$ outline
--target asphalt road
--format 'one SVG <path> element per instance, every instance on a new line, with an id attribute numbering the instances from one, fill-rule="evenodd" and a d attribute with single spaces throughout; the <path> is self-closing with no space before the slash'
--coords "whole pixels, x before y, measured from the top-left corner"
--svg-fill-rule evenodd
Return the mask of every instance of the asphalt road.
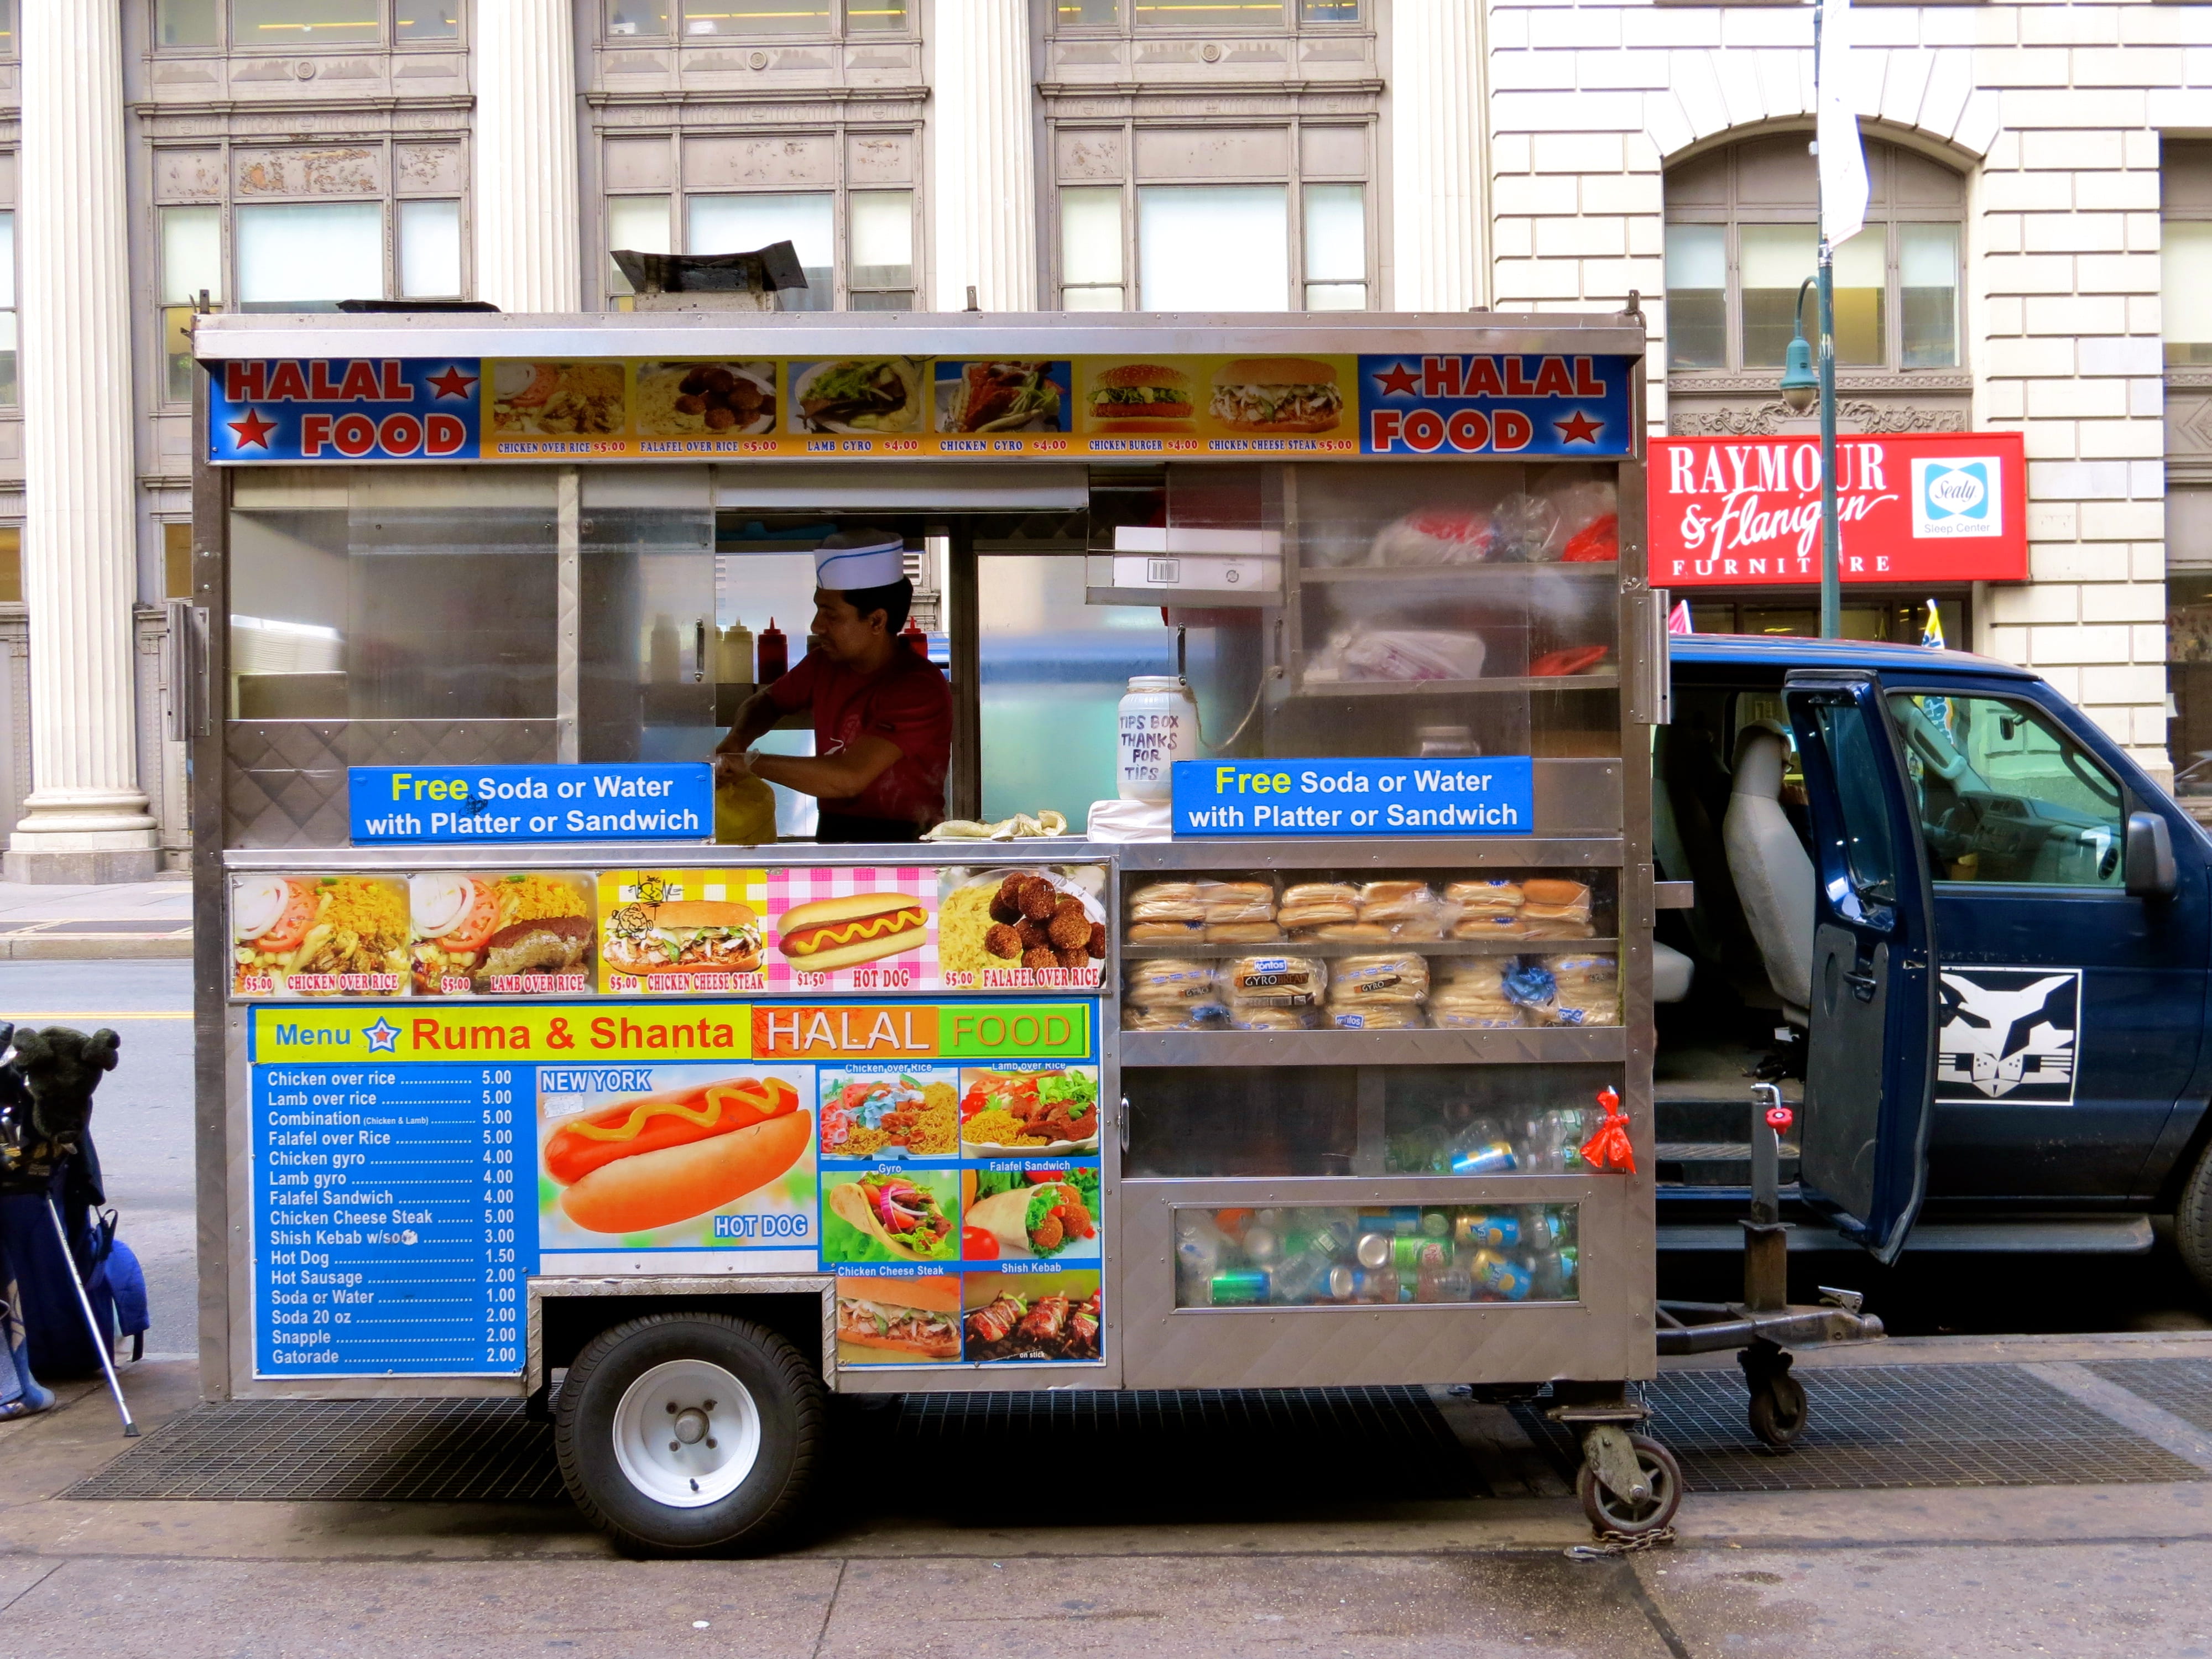
<path id="1" fill-rule="evenodd" d="M 150 961 L 110 963 L 0 963 L 0 1018 L 90 1027 L 106 1020 L 122 1034 L 121 1063 L 99 1094 L 94 1126 L 112 1203 L 148 1274 L 153 1322 L 148 1352 L 184 1354 L 195 1351 L 189 963 Z M 2212 1329 L 2212 1299 L 2199 1292 L 2164 1239 L 2149 1255 L 2127 1257 L 1912 1255 L 1891 1269 L 1849 1253 L 1792 1256 L 1792 1297 L 1814 1301 L 1822 1285 L 1861 1290 L 1894 1335 Z M 1741 1262 L 1735 1257 L 1686 1254 L 1662 1260 L 1661 1295 L 1684 1300 L 1724 1300 L 1741 1293 Z"/>

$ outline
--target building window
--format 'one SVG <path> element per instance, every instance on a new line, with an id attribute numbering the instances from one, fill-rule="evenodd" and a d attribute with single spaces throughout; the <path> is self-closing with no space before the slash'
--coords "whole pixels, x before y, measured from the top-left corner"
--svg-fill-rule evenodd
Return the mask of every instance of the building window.
<path id="1" fill-rule="evenodd" d="M 160 230 L 165 371 L 164 397 L 170 402 L 189 402 L 192 395 L 191 316 L 204 298 L 210 306 L 219 306 L 222 299 L 221 210 L 213 206 L 186 206 L 160 209 Z"/>
<path id="2" fill-rule="evenodd" d="M 240 308 L 247 312 L 330 311 L 339 300 L 385 297 L 382 206 L 373 202 L 239 206 L 234 210 L 236 289 Z"/>
<path id="3" fill-rule="evenodd" d="M 784 240 L 792 242 L 809 285 L 804 292 L 784 291 L 778 295 L 780 309 L 826 312 L 835 308 L 834 193 L 826 191 L 692 196 L 688 200 L 687 253 L 710 254 L 750 252 Z"/>
<path id="4" fill-rule="evenodd" d="M 17 361 L 17 320 L 15 308 L 15 212 L 0 210 L 0 407 L 14 408 L 19 402 Z"/>
<path id="5" fill-rule="evenodd" d="M 457 200 L 404 201 L 398 205 L 398 265 L 399 296 L 406 298 L 459 298 L 462 291 L 462 256 L 459 204 Z"/>
<path id="6" fill-rule="evenodd" d="M 161 523 L 163 563 L 163 597 L 167 598 L 189 598 L 192 593 L 192 538 L 190 521 Z"/>
<path id="7" fill-rule="evenodd" d="M 1310 183 L 1299 186 L 1281 184 L 1139 185 L 1133 192 L 1137 308 L 1152 311 L 1364 310 L 1370 301 L 1368 233 L 1364 185 L 1356 183 Z M 1062 188 L 1060 201 L 1060 306 L 1066 310 L 1120 310 L 1127 304 L 1124 189 L 1120 186 L 1073 185 Z"/>
<path id="8" fill-rule="evenodd" d="M 2171 366 L 2212 364 L 2212 143 L 2169 140 L 2162 147 L 2162 310 L 2165 360 Z"/>
<path id="9" fill-rule="evenodd" d="M 1056 31 L 1121 28 L 1128 21 L 1141 28 L 1231 33 L 1279 30 L 1294 22 L 1299 25 L 1358 24 L 1363 21 L 1363 0 L 1053 0 L 1052 13 Z"/>
<path id="10" fill-rule="evenodd" d="M 664 193 L 656 195 L 612 197 L 607 200 L 607 236 L 609 251 L 609 294 L 614 296 L 629 295 L 635 290 L 611 257 L 614 251 L 664 254 L 672 252 L 671 214 L 672 199 Z"/>
<path id="11" fill-rule="evenodd" d="M 1779 369 L 1794 331 L 1798 289 L 1817 264 L 1817 197 L 1814 167 L 1805 137 L 1793 135 L 1741 143 L 1678 166 L 1667 174 L 1666 263 L 1668 366 L 1671 371 Z M 1865 229 L 1834 250 L 1835 340 L 1838 366 L 1872 370 L 1955 369 L 1961 362 L 1960 283 L 1964 189 L 1959 176 L 1924 157 L 1877 141 L 1866 142 L 1871 197 Z M 1803 320 L 1808 339 L 1818 330 L 1813 297 L 1807 293 Z"/>
<path id="12" fill-rule="evenodd" d="M 229 48 L 235 51 L 270 50 L 292 52 L 380 45 L 387 40 L 400 44 L 452 41 L 459 38 L 460 0 L 228 0 Z M 155 45 L 167 50 L 219 49 L 222 46 L 223 0 L 154 0 Z"/>
<path id="13" fill-rule="evenodd" d="M 605 32 L 610 38 L 646 37 L 667 38 L 672 23 L 681 38 L 708 40 L 796 36 L 830 37 L 837 34 L 840 23 L 848 35 L 907 32 L 911 27 L 912 0 L 605 0 Z"/>
<path id="14" fill-rule="evenodd" d="M 913 258 L 913 195 L 908 191 L 854 191 L 849 197 L 848 307 L 857 311 L 910 311 L 915 308 Z"/>
<path id="15" fill-rule="evenodd" d="M 908 311 L 915 308 L 915 197 L 911 190 L 855 190 L 843 192 L 842 259 L 840 256 L 839 191 L 825 191 L 688 194 L 684 200 L 682 247 L 674 246 L 671 195 L 657 193 L 607 198 L 608 294 L 611 305 L 622 309 L 632 290 L 611 257 L 613 250 L 707 255 L 753 251 L 779 241 L 790 240 L 807 280 L 806 289 L 781 291 L 778 308 L 789 311 Z"/>

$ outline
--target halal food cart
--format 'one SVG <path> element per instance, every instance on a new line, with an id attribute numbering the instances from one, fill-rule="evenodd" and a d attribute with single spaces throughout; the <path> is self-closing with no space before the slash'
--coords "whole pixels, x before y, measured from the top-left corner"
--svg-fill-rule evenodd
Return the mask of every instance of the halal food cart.
<path id="1" fill-rule="evenodd" d="M 1585 1507 L 1607 1527 L 1662 1526 L 1680 1490 L 1628 1386 L 1655 1371 L 1648 726 L 1662 716 L 1664 599 L 1644 583 L 1640 317 L 714 314 L 204 317 L 195 333 L 204 412 L 177 718 L 194 763 L 203 1382 L 214 1398 L 523 1397 L 558 1417 L 562 1467 L 580 1504 L 632 1549 L 763 1547 L 794 1506 L 834 1392 L 1550 1384 L 1550 1409 L 1585 1437 Z M 892 533 L 916 595 L 906 636 L 950 681 L 949 840 L 823 844 L 810 799 L 779 789 L 775 842 L 719 842 L 710 753 L 749 696 L 804 656 L 816 550 L 855 525 Z M 760 744 L 804 755 L 815 737 L 802 713 Z"/>

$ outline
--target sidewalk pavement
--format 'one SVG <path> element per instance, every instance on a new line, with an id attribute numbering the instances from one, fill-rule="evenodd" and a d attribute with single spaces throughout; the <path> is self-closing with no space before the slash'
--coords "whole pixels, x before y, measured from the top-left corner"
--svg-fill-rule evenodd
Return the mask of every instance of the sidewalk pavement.
<path id="1" fill-rule="evenodd" d="M 189 958 L 191 953 L 191 883 L 188 872 L 178 871 L 143 883 L 103 885 L 33 884 L 0 881 L 0 960 L 108 960 L 157 957 Z"/>

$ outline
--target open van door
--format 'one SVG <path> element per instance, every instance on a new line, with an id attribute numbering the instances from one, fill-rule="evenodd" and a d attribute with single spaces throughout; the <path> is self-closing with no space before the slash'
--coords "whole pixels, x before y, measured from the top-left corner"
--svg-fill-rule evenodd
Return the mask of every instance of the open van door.
<path id="1" fill-rule="evenodd" d="M 1844 670 L 1799 670 L 1788 674 L 1784 691 L 1802 766 L 1814 842 L 1815 926 L 1800 1180 L 1802 1198 L 1886 1264 L 1901 1251 L 1924 1194 L 1935 1067 L 1935 987 L 1930 942 L 1930 880 L 1899 744 L 1875 675 Z"/>

